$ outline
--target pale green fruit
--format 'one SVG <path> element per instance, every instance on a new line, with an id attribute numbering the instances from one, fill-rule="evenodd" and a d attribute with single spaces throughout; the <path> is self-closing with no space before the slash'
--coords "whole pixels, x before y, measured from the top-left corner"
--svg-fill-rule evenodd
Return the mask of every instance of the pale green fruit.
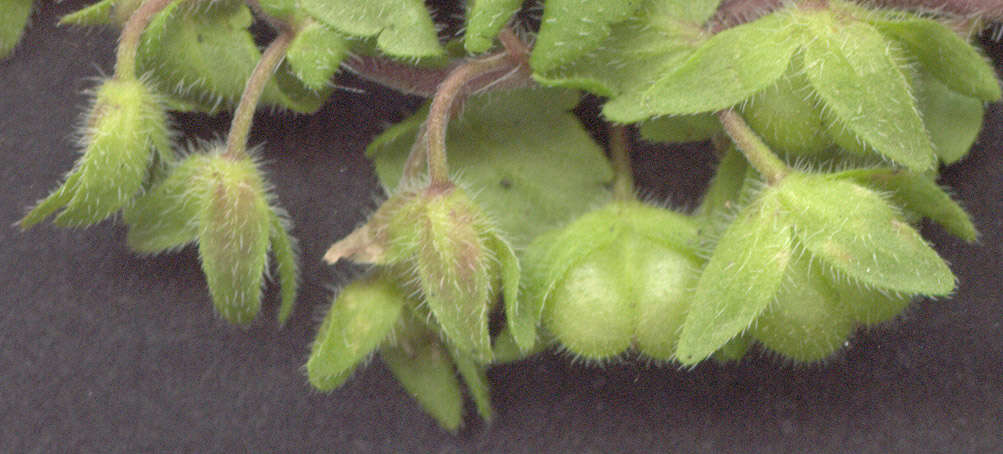
<path id="1" fill-rule="evenodd" d="M 843 306 L 855 320 L 865 325 L 876 325 L 893 319 L 902 313 L 912 302 L 913 296 L 907 294 L 884 292 L 871 288 L 865 288 L 857 282 L 848 282 L 844 280 L 832 280 L 832 286 L 839 294 Z"/>
<path id="2" fill-rule="evenodd" d="M 813 155 L 823 152 L 833 144 L 832 138 L 827 133 L 822 114 L 820 104 L 815 98 L 810 86 L 803 75 L 789 74 L 759 93 L 741 107 L 742 115 L 748 124 L 774 151 L 799 155 Z"/>
<path id="3" fill-rule="evenodd" d="M 767 310 L 756 319 L 748 334 L 767 348 L 798 362 L 812 362 L 826 358 L 842 347 L 854 328 L 854 320 L 840 304 L 840 296 L 823 276 L 817 266 L 812 266 L 806 257 L 789 262 L 784 283 Z"/>
<path id="4" fill-rule="evenodd" d="M 681 325 L 689 305 L 688 290 L 692 287 L 698 265 L 693 247 L 697 229 L 692 220 L 680 214 L 634 202 L 615 202 L 583 216 L 557 233 L 531 245 L 530 249 L 524 257 L 537 263 L 526 265 L 531 270 L 529 298 L 541 298 L 543 302 L 543 325 L 570 352 L 585 359 L 602 360 L 621 354 L 635 344 L 641 352 L 654 358 L 667 360 L 672 358 Z"/>

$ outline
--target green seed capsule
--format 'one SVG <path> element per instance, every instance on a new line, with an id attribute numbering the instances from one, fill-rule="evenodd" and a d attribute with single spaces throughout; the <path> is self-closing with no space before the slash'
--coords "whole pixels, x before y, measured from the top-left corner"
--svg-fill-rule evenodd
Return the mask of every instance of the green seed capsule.
<path id="1" fill-rule="evenodd" d="M 602 360 L 621 354 L 635 344 L 642 353 L 657 359 L 671 359 L 681 324 L 689 305 L 687 290 L 695 277 L 698 262 L 692 249 L 696 235 L 696 227 L 688 217 L 635 202 L 615 202 L 601 209 L 585 215 L 556 234 L 549 234 L 532 244 L 524 257 L 537 263 L 528 263 L 531 298 L 542 298 L 543 324 L 569 352 L 587 359 Z"/>
<path id="2" fill-rule="evenodd" d="M 840 303 L 840 296 L 823 276 L 817 266 L 813 267 L 805 257 L 789 262 L 784 284 L 766 312 L 758 317 L 749 331 L 752 337 L 768 348 L 798 362 L 812 362 L 826 358 L 839 349 L 854 329 L 854 320 Z"/>
<path id="3" fill-rule="evenodd" d="M 814 155 L 822 152 L 832 145 L 832 140 L 826 132 L 820 105 L 813 97 L 813 93 L 806 79 L 801 75 L 789 75 L 778 80 L 775 84 L 760 92 L 742 108 L 743 117 L 762 139 L 776 151 L 800 155 Z"/>
<path id="4" fill-rule="evenodd" d="M 858 322 L 868 326 L 882 323 L 893 319 L 902 313 L 909 305 L 914 297 L 910 295 L 887 292 L 882 292 L 876 289 L 864 287 L 856 282 L 847 282 L 843 280 L 832 280 L 832 286 L 839 294 L 842 306 L 846 308 L 851 316 Z"/>

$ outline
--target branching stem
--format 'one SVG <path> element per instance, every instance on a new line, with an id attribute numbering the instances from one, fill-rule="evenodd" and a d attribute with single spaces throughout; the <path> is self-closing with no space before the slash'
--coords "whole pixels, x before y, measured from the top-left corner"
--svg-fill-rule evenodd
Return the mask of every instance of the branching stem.
<path id="1" fill-rule="evenodd" d="M 136 9 L 125 23 L 119 39 L 116 55 L 115 78 L 121 80 L 130 80 L 136 78 L 136 62 L 141 35 L 155 15 L 176 0 L 146 0 Z"/>
<path id="2" fill-rule="evenodd" d="M 234 113 L 227 140 L 224 156 L 230 159 L 238 159 L 246 156 L 246 146 L 255 111 L 261 96 L 268 82 L 283 59 L 295 33 L 291 28 L 284 27 L 263 53 L 248 79 L 238 105 Z"/>
<path id="3" fill-rule="evenodd" d="M 749 162 L 766 180 L 768 184 L 773 185 L 783 179 L 791 170 L 762 140 L 748 125 L 738 113 L 732 110 L 723 110 L 717 114 L 725 131 Z"/>

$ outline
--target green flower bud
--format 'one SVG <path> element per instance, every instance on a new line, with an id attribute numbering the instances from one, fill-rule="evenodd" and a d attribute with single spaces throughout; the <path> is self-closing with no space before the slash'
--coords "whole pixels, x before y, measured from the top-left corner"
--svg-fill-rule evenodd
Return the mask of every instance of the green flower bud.
<path id="1" fill-rule="evenodd" d="M 94 105 L 87 116 L 83 137 L 84 153 L 66 179 L 65 183 L 32 209 L 19 223 L 26 230 L 63 207 L 53 222 L 62 226 L 83 226 L 96 223 L 110 216 L 130 203 L 143 186 L 148 177 L 156 152 L 162 161 L 172 160 L 165 113 L 155 93 L 139 80 L 107 79 L 97 91 Z"/>
<path id="2" fill-rule="evenodd" d="M 696 237 L 696 225 L 688 218 L 679 214 L 633 202 L 616 202 L 585 215 L 560 231 L 542 236 L 531 245 L 525 256 L 531 299 L 540 299 L 543 306 L 543 324 L 568 351 L 587 359 L 600 360 L 619 355 L 634 344 L 642 353 L 657 359 L 672 359 L 681 324 L 689 307 L 688 291 L 692 286 L 699 265 L 693 247 Z"/>
<path id="3" fill-rule="evenodd" d="M 508 244 L 500 237 L 492 223 L 462 189 L 452 186 L 446 188 L 426 188 L 402 191 L 386 201 L 365 225 L 331 247 L 324 259 L 332 263 L 346 257 L 358 262 L 405 266 L 415 276 L 419 291 L 445 336 L 456 348 L 482 362 L 491 361 L 491 343 L 488 330 L 488 314 L 499 292 L 504 294 L 511 324 L 517 327 L 519 345 L 525 350 L 531 349 L 534 339 L 535 318 L 532 312 L 518 309 L 518 263 Z"/>
<path id="4" fill-rule="evenodd" d="M 256 317 L 260 309 L 261 294 L 269 244 L 270 222 L 270 209 L 266 197 L 264 183 L 254 163 L 248 159 L 233 160 L 218 154 L 210 157 L 202 174 L 205 197 L 198 214 L 198 236 L 200 257 L 215 307 L 222 316 L 233 323 L 246 324 Z"/>

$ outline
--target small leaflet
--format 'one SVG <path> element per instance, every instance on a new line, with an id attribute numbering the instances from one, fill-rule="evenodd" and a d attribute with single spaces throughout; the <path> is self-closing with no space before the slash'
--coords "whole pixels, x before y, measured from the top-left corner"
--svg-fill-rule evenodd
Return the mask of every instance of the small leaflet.
<path id="1" fill-rule="evenodd" d="M 797 237 L 801 245 L 836 271 L 859 281 L 864 285 L 896 292 L 934 296 L 946 296 L 954 290 L 956 279 L 945 262 L 899 214 L 877 193 L 858 184 L 820 175 L 805 175 L 791 174 L 777 188 L 778 198 L 787 209 Z"/>
<path id="2" fill-rule="evenodd" d="M 436 28 L 423 0 L 300 0 L 299 4 L 308 14 L 338 31 L 347 35 L 361 37 L 375 37 L 377 46 L 388 55 L 396 57 L 434 57 L 443 55 L 445 51 L 439 42 Z"/>
<path id="3" fill-rule="evenodd" d="M 18 44 L 22 37 L 32 10 L 33 0 L 0 0 L 0 11 L 4 11 L 0 16 L 0 60 L 6 57 L 13 51 L 14 47 Z"/>
<path id="4" fill-rule="evenodd" d="M 658 79 L 656 83 L 644 93 L 635 118 L 640 119 L 654 115 L 668 115 L 691 114 L 721 110 L 739 103 L 772 84 L 787 70 L 792 56 L 801 43 L 794 36 L 789 13 L 780 11 L 761 18 L 755 21 L 726 30 L 708 39 L 677 69 Z"/>
<path id="5" fill-rule="evenodd" d="M 539 32 L 530 57 L 530 64 L 535 72 L 546 73 L 579 57 L 584 54 L 601 46 L 603 42 L 611 33 L 610 25 L 627 19 L 643 5 L 643 0 L 548 0 L 544 6 L 544 12 Z"/>
<path id="6" fill-rule="evenodd" d="M 198 233 L 198 223 L 197 219 L 201 201 L 205 199 L 205 195 L 198 193 L 199 185 L 195 184 L 208 162 L 207 156 L 200 153 L 187 156 L 170 170 L 166 178 L 156 184 L 128 207 L 123 210 L 123 220 L 129 228 L 126 239 L 129 247 L 139 253 L 153 254 L 180 248 L 196 240 Z"/>
<path id="7" fill-rule="evenodd" d="M 923 71 L 929 74 L 954 91 L 984 101 L 991 102 L 999 100 L 1001 96 L 999 81 L 993 68 L 988 62 L 975 48 L 960 37 L 953 30 L 934 20 L 921 18 L 913 18 L 900 21 L 877 20 L 872 22 L 875 28 L 904 46 L 918 61 Z"/>
<path id="8" fill-rule="evenodd" d="M 464 35 L 464 46 L 467 52 L 475 54 L 485 52 L 491 48 L 498 33 L 521 7 L 523 0 L 472 0 L 468 9 L 466 31 Z"/>
<path id="9" fill-rule="evenodd" d="M 840 123 L 886 158 L 916 171 L 923 171 L 933 168 L 936 159 L 908 81 L 894 53 L 894 49 L 878 31 L 866 23 L 856 22 L 844 24 L 829 16 L 820 14 L 811 16 L 808 27 L 814 38 L 805 43 L 804 60 L 805 74 L 829 111 L 837 117 Z"/>
<path id="10" fill-rule="evenodd" d="M 444 428 L 454 433 L 462 426 L 463 406 L 463 399 L 454 366 L 443 346 L 437 342 L 431 341 L 417 346 L 409 352 L 400 347 L 383 347 L 380 352 L 381 359 L 407 392 Z"/>
<path id="11" fill-rule="evenodd" d="M 348 54 L 349 44 L 346 37 L 330 29 L 321 23 L 312 21 L 299 31 L 287 50 L 286 60 L 294 73 L 303 83 L 307 87 L 314 90 L 319 90 L 327 87 L 332 77 L 339 68 L 342 61 Z"/>
<path id="12" fill-rule="evenodd" d="M 788 221 L 773 192 L 768 192 L 745 208 L 723 234 L 698 280 L 689 312 L 683 325 L 675 357 L 685 365 L 695 365 L 744 332 L 767 307 L 778 292 L 793 252 L 792 232 Z"/>
<path id="13" fill-rule="evenodd" d="M 351 282 L 340 291 L 329 308 L 314 340 L 306 367 L 309 381 L 317 390 L 328 391 L 338 388 L 349 378 L 356 368 L 381 346 L 401 317 L 405 297 L 400 288 L 390 279 L 378 274 Z"/>
<path id="14" fill-rule="evenodd" d="M 272 256 L 274 257 L 279 280 L 281 301 L 278 313 L 278 322 L 282 327 L 291 315 L 294 307 L 299 285 L 299 277 L 298 257 L 296 240 L 289 233 L 289 222 L 284 211 L 276 207 L 272 207 L 270 239 Z"/>

